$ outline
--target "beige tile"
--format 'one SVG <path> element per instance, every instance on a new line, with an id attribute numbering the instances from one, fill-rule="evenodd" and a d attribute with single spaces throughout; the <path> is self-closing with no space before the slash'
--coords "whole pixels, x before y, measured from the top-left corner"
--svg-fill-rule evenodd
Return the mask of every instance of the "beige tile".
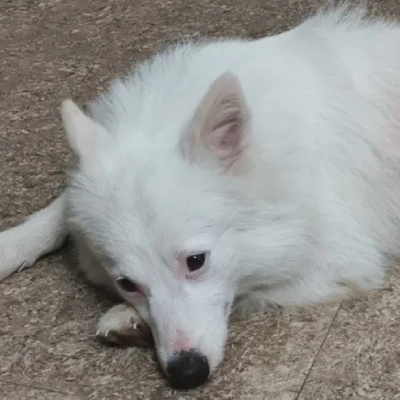
<path id="1" fill-rule="evenodd" d="M 300 396 L 299 400 L 321 400 L 358 399 L 391 400 L 400 399 L 400 271 L 396 271 L 390 278 L 384 290 L 371 295 L 366 299 L 361 299 L 344 303 L 325 343 Z"/>
<path id="2" fill-rule="evenodd" d="M 80 400 L 81 398 L 76 396 L 58 392 L 49 390 L 46 390 L 24 386 L 19 385 L 11 383 L 1 382 L 0 380 L 0 398 L 3 400 Z"/>
<path id="3" fill-rule="evenodd" d="M 60 125 L 59 108 L 61 100 L 68 96 L 85 101 L 107 86 L 112 77 L 127 70 L 131 63 L 180 38 L 236 35 L 257 37 L 278 32 L 292 26 L 324 0 L 175 0 L 86 0 L 55 1 L 51 0 L 0 1 L 0 229 L 50 202 L 50 198 L 58 193 L 63 182 L 70 155 Z M 32 269 L 16 275 L 0 284 L 0 380 L 48 389 L 52 392 L 4 383 L 0 386 L 1 399 L 64 399 L 62 392 L 97 400 L 130 399 L 220 399 L 279 400 L 294 399 L 301 386 L 336 311 L 335 307 L 287 311 L 282 315 L 266 315 L 235 323 L 232 327 L 225 362 L 216 377 L 205 387 L 187 394 L 173 393 L 161 376 L 151 351 L 136 349 L 109 349 L 96 342 L 93 335 L 97 319 L 110 303 L 81 282 L 75 273 L 66 267 L 66 258 L 65 253 L 45 259 Z M 386 0 L 373 3 L 386 12 L 400 16 L 399 0 Z M 365 374 L 365 380 L 374 379 L 377 372 L 371 367 Z M 394 376 L 396 364 L 391 358 L 387 368 Z M 395 350 L 393 339 L 382 337 L 382 343 L 391 342 Z M 346 353 L 347 344 L 339 342 L 338 346 Z M 371 357 L 376 357 L 375 346 L 371 346 Z"/>
<path id="4" fill-rule="evenodd" d="M 232 336 L 235 347 L 230 351 L 231 357 L 228 363 L 229 367 L 234 370 L 239 369 L 236 377 L 230 378 L 233 384 L 231 393 L 233 399 L 263 400 L 276 399 L 289 400 L 295 398 L 323 341 L 337 311 L 338 305 L 322 307 L 286 310 L 280 315 L 254 316 L 249 322 L 244 321 L 233 329 Z"/>

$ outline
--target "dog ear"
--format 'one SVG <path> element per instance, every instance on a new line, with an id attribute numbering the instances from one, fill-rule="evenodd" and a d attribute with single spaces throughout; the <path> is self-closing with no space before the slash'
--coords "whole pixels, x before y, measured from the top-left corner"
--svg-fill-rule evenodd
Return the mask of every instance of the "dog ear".
<path id="1" fill-rule="evenodd" d="M 71 147 L 74 152 L 78 157 L 81 163 L 85 164 L 93 160 L 96 154 L 96 149 L 101 138 L 107 134 L 105 128 L 85 114 L 72 100 L 68 99 L 62 102 L 61 112 L 63 124 Z"/>
<path id="2" fill-rule="evenodd" d="M 237 77 L 230 73 L 224 73 L 212 84 L 198 108 L 193 119 L 189 125 L 187 135 L 183 147 L 184 151 L 191 161 L 197 160 L 209 155 L 216 157 L 218 161 L 228 166 L 232 164 L 235 160 L 239 158 L 245 146 L 249 119 L 249 112 L 240 83 Z"/>

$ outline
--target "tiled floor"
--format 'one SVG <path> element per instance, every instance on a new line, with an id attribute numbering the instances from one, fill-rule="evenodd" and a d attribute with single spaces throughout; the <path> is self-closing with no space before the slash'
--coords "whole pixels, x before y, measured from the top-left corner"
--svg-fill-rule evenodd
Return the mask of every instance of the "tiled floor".
<path id="1" fill-rule="evenodd" d="M 400 329 L 400 274 L 398 270 L 391 278 L 383 291 L 371 295 L 366 299 L 343 302 L 333 324 L 315 361 L 299 398 L 300 400 L 326 398 L 330 400 L 349 399 L 400 399 L 400 345 L 398 340 Z"/>
<path id="2" fill-rule="evenodd" d="M 174 393 L 164 380 L 151 350 L 108 348 L 95 341 L 94 334 L 97 318 L 110 306 L 110 300 L 86 285 L 71 266 L 71 248 L 39 261 L 34 268 L 15 275 L 0 284 L 0 400 L 149 399 L 228 399 L 271 400 L 400 399 L 400 271 L 392 275 L 385 289 L 366 298 L 334 305 L 285 311 L 280 314 L 260 315 L 232 323 L 225 362 L 216 376 L 206 386 L 188 393 Z M 322 1 L 314 0 L 178 0 L 174 1 L 158 0 L 18 0 L 0 2 L 0 230 L 48 203 L 61 189 L 70 157 L 60 125 L 59 106 L 62 99 L 71 95 L 78 100 L 87 100 L 104 87 L 115 74 L 126 71 L 130 63 L 151 53 L 167 42 L 183 37 L 216 36 L 235 34 L 256 37 L 290 27 Z M 400 3 L 396 0 L 382 0 L 371 7 L 400 17 Z"/>

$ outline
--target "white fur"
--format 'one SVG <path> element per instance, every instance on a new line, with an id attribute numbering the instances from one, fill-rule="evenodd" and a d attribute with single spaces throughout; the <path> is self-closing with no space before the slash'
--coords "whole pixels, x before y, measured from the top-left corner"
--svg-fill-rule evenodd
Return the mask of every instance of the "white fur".
<path id="1" fill-rule="evenodd" d="M 63 194 L 47 207 L 33 214 L 23 223 L 0 233 L 0 280 L 2 280 L 14 272 L 31 266 L 36 262 L 38 258 L 46 254 L 59 247 L 64 241 L 67 234 L 67 230 L 65 218 L 65 206 L 66 196 Z"/>
<path id="2" fill-rule="evenodd" d="M 119 292 L 124 300 L 135 308 L 152 329 L 161 363 L 163 367 L 175 350 L 174 344 L 182 336 L 207 357 L 213 372 L 222 359 L 229 315 L 235 298 L 238 309 L 247 312 L 265 308 L 269 304 L 300 305 L 343 297 L 359 290 L 379 288 L 385 275 L 387 256 L 399 253 L 400 213 L 400 24 L 365 19 L 362 12 L 345 8 L 317 14 L 294 29 L 280 35 L 253 41 L 243 40 L 182 44 L 156 56 L 113 84 L 109 92 L 92 104 L 89 119 L 71 101 L 63 104 L 63 118 L 70 142 L 80 161 L 65 193 L 67 218 L 63 219 L 64 201 L 58 200 L 22 225 L 0 235 L 0 277 L 4 278 L 20 266 L 32 264 L 38 256 L 56 247 L 64 237 L 66 220 L 80 250 L 81 267 L 95 283 L 116 289 L 114 278 L 124 275 L 146 286 L 146 299 Z M 180 269 L 179 257 L 200 251 L 209 251 L 208 263 L 196 277 L 187 279 Z"/>
<path id="3" fill-rule="evenodd" d="M 107 338 L 112 331 L 123 331 L 129 329 L 136 329 L 141 322 L 140 318 L 136 311 L 131 307 L 125 304 L 118 304 L 110 309 L 107 313 L 103 315 L 99 321 L 97 328 L 96 335 L 101 336 Z"/>

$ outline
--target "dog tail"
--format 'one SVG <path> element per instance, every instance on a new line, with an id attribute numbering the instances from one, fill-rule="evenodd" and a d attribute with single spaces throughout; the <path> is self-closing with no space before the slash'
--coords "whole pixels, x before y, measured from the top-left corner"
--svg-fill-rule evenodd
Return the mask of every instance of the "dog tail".
<path id="1" fill-rule="evenodd" d="M 15 272 L 31 266 L 42 256 L 60 247 L 64 242 L 67 236 L 67 228 L 65 215 L 66 205 L 66 197 L 64 192 L 47 207 L 33 214 L 23 223 L 0 233 L 0 281 L 4 280 L 8 276 Z"/>

